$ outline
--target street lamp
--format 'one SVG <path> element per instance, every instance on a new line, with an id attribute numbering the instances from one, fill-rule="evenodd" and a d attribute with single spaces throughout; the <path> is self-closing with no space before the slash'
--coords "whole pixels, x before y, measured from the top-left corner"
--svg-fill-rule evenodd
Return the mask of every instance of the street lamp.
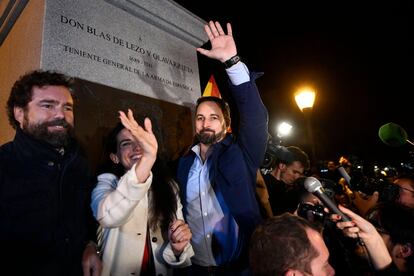
<path id="1" fill-rule="evenodd" d="M 292 125 L 286 122 L 281 122 L 277 127 L 277 135 L 279 139 L 279 144 L 283 143 L 282 142 L 282 137 L 288 136 L 291 132 L 292 128 Z"/>
<path id="2" fill-rule="evenodd" d="M 307 108 L 311 109 L 313 106 L 315 99 L 316 94 L 314 90 L 308 87 L 306 87 L 298 90 L 295 94 L 295 100 L 298 106 L 302 112 Z"/>
<path id="3" fill-rule="evenodd" d="M 314 162 L 316 161 L 316 153 L 314 140 L 313 135 L 311 122 L 311 118 L 310 114 L 315 101 L 316 93 L 312 88 L 308 87 L 306 87 L 299 89 L 295 94 L 295 99 L 296 103 L 301 111 L 303 112 L 306 122 L 307 126 L 308 138 L 310 142 L 311 153 L 312 155 L 311 157 Z"/>

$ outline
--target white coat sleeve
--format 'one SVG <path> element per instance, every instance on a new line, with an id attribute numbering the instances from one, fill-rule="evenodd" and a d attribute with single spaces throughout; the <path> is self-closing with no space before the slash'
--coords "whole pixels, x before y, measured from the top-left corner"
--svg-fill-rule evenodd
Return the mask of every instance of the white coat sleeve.
<path id="1" fill-rule="evenodd" d="M 92 193 L 92 204 L 91 204 L 95 218 L 98 220 L 102 227 L 117 227 L 124 224 L 129 218 L 137 204 L 144 198 L 147 193 L 152 181 L 152 172 L 144 183 L 139 183 L 135 173 L 135 165 L 117 181 L 117 176 L 110 174 L 102 174 L 98 176 L 98 183 Z"/>

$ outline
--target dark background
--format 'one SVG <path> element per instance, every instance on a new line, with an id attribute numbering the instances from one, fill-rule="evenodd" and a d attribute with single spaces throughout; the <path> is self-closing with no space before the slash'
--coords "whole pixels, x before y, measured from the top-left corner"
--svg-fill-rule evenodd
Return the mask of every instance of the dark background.
<path id="1" fill-rule="evenodd" d="M 105 150 L 107 136 L 112 128 L 119 122 L 119 110 L 127 111 L 129 109 L 133 110 L 135 117 L 142 126 L 143 124 L 143 118 L 148 117 L 152 120 L 152 129 L 158 141 L 158 155 L 163 160 L 169 161 L 178 159 L 188 147 L 192 140 L 194 130 L 190 127 L 192 123 L 192 117 L 190 108 L 133 93 L 80 79 L 76 79 L 76 85 L 75 89 L 77 102 L 75 111 L 77 140 L 79 141 L 90 163 L 93 172 L 99 172 L 110 158 Z"/>
<path id="2" fill-rule="evenodd" d="M 293 95 L 296 89 L 304 84 L 312 85 L 318 93 L 312 112 L 312 121 L 317 159 L 322 160 L 337 160 L 342 155 L 352 155 L 367 162 L 377 161 L 381 163 L 407 161 L 411 161 L 410 152 L 414 147 L 408 144 L 400 147 L 390 147 L 382 143 L 378 136 L 379 127 L 385 123 L 392 122 L 399 124 L 407 131 L 409 139 L 414 139 L 414 128 L 412 123 L 413 67 L 413 1 L 236 1 L 201 1 L 177 0 L 176 2 L 204 20 L 219 20 L 224 26 L 227 21 L 231 23 L 239 54 L 251 70 L 265 72 L 257 82 L 263 100 L 269 112 L 269 132 L 276 137 L 276 124 L 282 120 L 288 120 L 294 126 L 292 135 L 283 140 L 284 145 L 298 145 L 310 154 L 310 148 L 306 134 L 304 116 L 297 107 Z M 218 62 L 209 60 L 199 55 L 201 90 L 203 91 L 210 75 L 214 73 L 223 97 L 227 97 L 225 81 L 223 77 L 224 72 Z M 205 48 L 211 47 L 206 43 Z"/>

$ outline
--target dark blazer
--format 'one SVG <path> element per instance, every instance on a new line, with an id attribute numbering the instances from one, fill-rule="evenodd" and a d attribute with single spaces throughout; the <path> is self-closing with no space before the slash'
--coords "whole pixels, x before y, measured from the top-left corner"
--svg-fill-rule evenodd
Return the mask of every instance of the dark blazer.
<path id="1" fill-rule="evenodd" d="M 92 183 L 88 163 L 79 154 L 78 148 L 74 143 L 63 156 L 47 143 L 34 139 L 18 129 L 14 140 L 0 147 L 0 247 L 3 253 L 0 263 L 1 274 L 8 275 L 82 275 L 81 259 L 87 240 L 93 237 L 94 227 L 92 214 L 89 206 Z"/>
<path id="2" fill-rule="evenodd" d="M 252 81 L 235 86 L 230 84 L 231 95 L 237 106 L 240 120 L 239 129 L 237 136 L 229 135 L 224 139 L 218 143 L 212 145 L 213 149 L 212 154 L 210 157 L 212 161 L 209 175 L 213 188 L 220 187 L 223 197 L 239 227 L 241 236 L 246 245 L 256 225 L 260 222 L 261 218 L 255 194 L 256 173 L 263 160 L 266 148 L 268 135 L 267 128 L 268 118 L 267 111 L 262 102 L 254 80 L 260 75 L 252 73 L 250 77 Z M 190 150 L 187 154 L 180 159 L 178 167 L 177 176 L 180 186 L 181 198 L 184 216 L 187 216 L 187 204 L 186 200 L 187 182 L 189 171 L 193 163 L 196 154 Z"/>

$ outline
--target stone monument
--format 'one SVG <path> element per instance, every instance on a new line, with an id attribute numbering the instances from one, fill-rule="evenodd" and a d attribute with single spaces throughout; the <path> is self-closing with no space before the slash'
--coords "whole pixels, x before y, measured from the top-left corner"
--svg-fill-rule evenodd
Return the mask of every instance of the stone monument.
<path id="1" fill-rule="evenodd" d="M 201 94 L 196 48 L 208 41 L 203 28 L 205 22 L 171 0 L 133 0 L 129 1 L 115 0 L 98 1 L 94 0 L 51 0 L 29 1 L 2 1 L 0 12 L 5 21 L 0 21 L 0 79 L 1 83 L 0 104 L 4 107 L 12 85 L 19 76 L 32 69 L 56 70 L 75 77 L 77 81 L 75 116 L 76 134 L 90 159 L 93 166 L 97 165 L 101 157 L 103 138 L 107 132 L 118 120 L 117 111 L 131 108 L 140 120 L 147 116 L 152 119 L 154 130 L 159 142 L 160 153 L 164 158 L 175 159 L 192 140 L 192 109 L 196 100 Z M 0 114 L 1 144 L 13 138 L 13 131 L 8 125 L 4 109 Z"/>

